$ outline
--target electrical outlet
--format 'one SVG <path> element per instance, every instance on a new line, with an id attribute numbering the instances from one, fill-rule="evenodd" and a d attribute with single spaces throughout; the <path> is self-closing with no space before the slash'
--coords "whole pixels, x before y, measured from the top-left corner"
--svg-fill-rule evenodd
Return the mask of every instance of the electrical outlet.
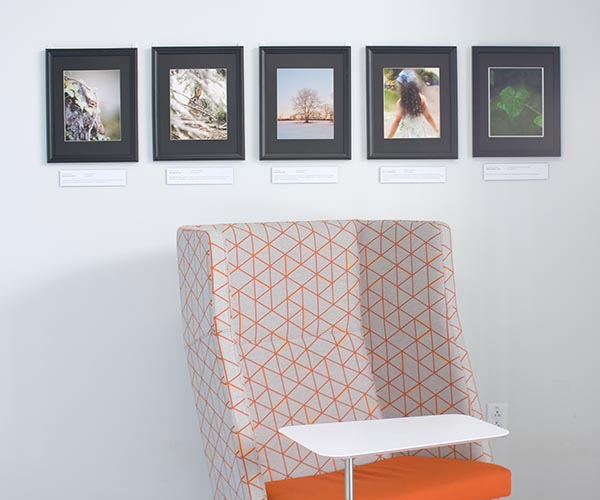
<path id="1" fill-rule="evenodd" d="M 487 413 L 486 418 L 487 422 L 502 428 L 508 428 L 508 404 L 502 403 L 487 403 Z"/>

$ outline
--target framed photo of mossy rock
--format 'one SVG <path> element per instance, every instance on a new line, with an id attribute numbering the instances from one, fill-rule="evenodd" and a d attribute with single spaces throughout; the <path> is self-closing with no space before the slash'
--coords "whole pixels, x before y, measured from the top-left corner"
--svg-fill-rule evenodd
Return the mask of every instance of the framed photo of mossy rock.
<path id="1" fill-rule="evenodd" d="M 351 159 L 350 72 L 350 46 L 295 46 L 291 47 L 260 47 L 260 160 L 270 160 Z"/>
<path id="2" fill-rule="evenodd" d="M 458 157 L 457 96 L 457 78 L 456 47 L 432 47 L 368 46 L 366 50 L 367 84 L 367 159 L 454 159 Z"/>
<path id="3" fill-rule="evenodd" d="M 138 160 L 137 99 L 137 49 L 46 49 L 47 130 L 47 162 L 132 162 Z"/>
<path id="4" fill-rule="evenodd" d="M 491 47 L 477 46 L 472 48 L 473 80 L 473 157 L 546 157 L 561 156 L 560 110 L 560 47 Z"/>
<path id="5" fill-rule="evenodd" d="M 243 47 L 152 47 L 153 82 L 153 144 L 154 160 L 243 160 L 245 156 L 244 140 Z"/>

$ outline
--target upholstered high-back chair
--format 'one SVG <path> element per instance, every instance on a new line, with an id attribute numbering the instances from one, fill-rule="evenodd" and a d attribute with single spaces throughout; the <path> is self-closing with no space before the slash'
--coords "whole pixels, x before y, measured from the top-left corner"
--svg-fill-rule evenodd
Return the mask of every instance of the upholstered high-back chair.
<path id="1" fill-rule="evenodd" d="M 187 226 L 177 232 L 182 306 L 185 327 L 185 341 L 214 499 L 237 500 L 260 500 L 276 497 L 271 486 L 289 479 L 330 473 L 343 467 L 339 461 L 317 456 L 277 432 L 287 425 L 449 413 L 463 413 L 482 418 L 479 402 L 457 314 L 449 229 L 443 223 L 390 221 L 319 221 L 278 223 Z M 438 464 L 453 458 L 489 463 L 491 457 L 487 444 L 475 443 L 420 452 Z M 489 489 L 472 498 L 491 499 L 509 494 L 510 478 L 506 470 L 489 464 L 496 476 Z M 367 464 L 383 460 L 388 456 L 370 456 L 358 462 Z"/>

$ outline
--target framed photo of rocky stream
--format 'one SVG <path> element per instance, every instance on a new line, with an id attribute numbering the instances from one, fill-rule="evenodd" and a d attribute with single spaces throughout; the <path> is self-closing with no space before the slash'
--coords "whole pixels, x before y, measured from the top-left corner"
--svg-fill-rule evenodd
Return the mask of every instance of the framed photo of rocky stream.
<path id="1" fill-rule="evenodd" d="M 477 46 L 472 48 L 473 80 L 473 157 L 514 157 L 561 156 L 560 94 L 560 47 L 493 47 Z"/>
<path id="2" fill-rule="evenodd" d="M 454 159 L 458 157 L 457 96 L 457 78 L 456 47 L 433 47 L 367 46 L 366 51 L 367 83 L 367 159 Z"/>
<path id="3" fill-rule="evenodd" d="M 260 160 L 333 159 L 351 159 L 350 76 L 350 46 L 297 46 L 293 47 L 260 47 Z"/>
<path id="4" fill-rule="evenodd" d="M 243 46 L 229 47 L 152 47 L 153 82 L 153 143 L 154 160 L 244 160 L 244 140 Z"/>
<path id="5" fill-rule="evenodd" d="M 137 49 L 46 49 L 47 130 L 47 162 L 133 162 L 138 160 L 137 85 Z"/>

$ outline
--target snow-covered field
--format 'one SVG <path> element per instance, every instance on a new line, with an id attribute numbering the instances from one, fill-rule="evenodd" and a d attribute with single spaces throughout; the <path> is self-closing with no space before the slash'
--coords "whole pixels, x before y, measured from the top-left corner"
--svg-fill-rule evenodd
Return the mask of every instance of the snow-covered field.
<path id="1" fill-rule="evenodd" d="M 334 125 L 332 121 L 312 121 L 308 123 L 305 123 L 301 121 L 278 121 L 277 126 L 277 139 L 334 139 Z"/>

